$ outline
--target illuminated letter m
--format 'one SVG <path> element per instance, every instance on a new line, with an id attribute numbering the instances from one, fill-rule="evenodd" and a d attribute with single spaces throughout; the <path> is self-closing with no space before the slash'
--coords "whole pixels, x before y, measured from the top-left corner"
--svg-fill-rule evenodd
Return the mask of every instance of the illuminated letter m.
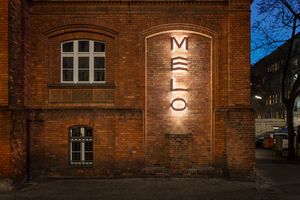
<path id="1" fill-rule="evenodd" d="M 174 42 L 177 46 L 179 50 L 185 42 L 185 50 L 188 50 L 188 37 L 183 37 L 183 38 L 180 43 L 177 41 L 176 37 L 171 37 L 171 50 L 174 50 Z"/>

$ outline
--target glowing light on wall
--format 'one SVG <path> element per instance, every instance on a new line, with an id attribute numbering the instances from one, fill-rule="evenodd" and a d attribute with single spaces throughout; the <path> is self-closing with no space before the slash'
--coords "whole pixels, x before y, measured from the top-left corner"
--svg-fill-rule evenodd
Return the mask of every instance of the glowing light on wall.
<path id="1" fill-rule="evenodd" d="M 174 49 L 175 45 L 176 45 L 179 50 L 182 46 L 184 46 L 184 50 L 186 50 L 187 52 L 188 48 L 188 37 L 183 37 L 180 43 L 178 41 L 176 37 L 171 37 L 171 50 L 173 51 L 175 48 Z M 184 44 L 186 45 L 183 45 Z"/>
<path id="2" fill-rule="evenodd" d="M 171 79 L 171 91 L 186 91 L 189 89 L 183 88 L 174 88 L 174 79 Z"/>
<path id="3" fill-rule="evenodd" d="M 171 105 L 172 109 L 176 111 L 182 111 L 186 109 L 187 105 L 186 101 L 184 100 L 186 99 L 180 98 L 176 98 L 172 101 Z"/>
<path id="4" fill-rule="evenodd" d="M 178 57 L 171 58 L 171 68 L 172 72 L 174 70 L 186 70 L 187 72 L 187 58 L 181 57 L 180 56 Z"/>

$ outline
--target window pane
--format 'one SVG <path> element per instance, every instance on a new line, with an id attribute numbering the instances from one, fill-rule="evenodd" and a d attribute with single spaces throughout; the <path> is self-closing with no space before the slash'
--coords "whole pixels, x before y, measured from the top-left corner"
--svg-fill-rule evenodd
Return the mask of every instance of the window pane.
<path id="1" fill-rule="evenodd" d="M 89 68 L 89 57 L 79 57 L 78 60 L 78 68 Z"/>
<path id="2" fill-rule="evenodd" d="M 94 52 L 105 52 L 105 44 L 103 43 L 98 42 L 94 42 Z"/>
<path id="3" fill-rule="evenodd" d="M 85 151 L 93 151 L 93 143 L 91 142 L 85 142 Z"/>
<path id="4" fill-rule="evenodd" d="M 95 57 L 94 60 L 94 68 L 105 68 L 105 58 L 103 57 Z"/>
<path id="5" fill-rule="evenodd" d="M 79 41 L 78 44 L 78 51 L 81 52 L 89 52 L 89 41 Z"/>
<path id="6" fill-rule="evenodd" d="M 63 81 L 73 81 L 73 70 L 63 70 Z"/>
<path id="7" fill-rule="evenodd" d="M 79 71 L 78 76 L 78 81 L 89 81 L 89 70 L 79 70 L 78 73 Z"/>
<path id="8" fill-rule="evenodd" d="M 85 136 L 90 137 L 92 137 L 93 133 L 93 129 L 89 127 L 86 127 L 85 130 Z"/>
<path id="9" fill-rule="evenodd" d="M 73 151 L 72 156 L 72 160 L 73 162 L 76 161 L 74 162 L 78 161 L 76 162 L 80 161 L 80 153 L 76 153 L 78 152 L 74 153 Z"/>
<path id="10" fill-rule="evenodd" d="M 73 69 L 73 57 L 63 57 L 63 67 L 64 69 L 68 68 L 69 69 Z"/>
<path id="11" fill-rule="evenodd" d="M 81 147 L 80 149 L 81 146 L 80 144 L 82 143 L 80 142 L 72 142 L 72 152 L 75 152 L 80 151 Z"/>
<path id="12" fill-rule="evenodd" d="M 78 128 L 73 128 L 72 131 L 72 137 L 80 137 L 80 127 L 76 127 Z"/>
<path id="13" fill-rule="evenodd" d="M 67 42 L 69 43 L 64 43 L 63 46 L 63 52 L 73 52 L 73 42 Z"/>
<path id="14" fill-rule="evenodd" d="M 105 81 L 105 71 L 103 70 L 95 70 L 94 73 L 94 81 Z"/>
<path id="15" fill-rule="evenodd" d="M 93 153 L 91 152 L 85 152 L 85 161 L 88 162 L 92 162 L 93 160 Z"/>

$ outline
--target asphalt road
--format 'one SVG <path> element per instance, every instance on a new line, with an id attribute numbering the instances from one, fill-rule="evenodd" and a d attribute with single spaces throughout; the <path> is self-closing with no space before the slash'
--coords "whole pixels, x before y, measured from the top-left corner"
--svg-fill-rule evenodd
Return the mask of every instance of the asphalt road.
<path id="1" fill-rule="evenodd" d="M 62 199 L 67 200 L 85 199 L 116 200 L 201 200 L 266 200 L 300 200 L 300 174 L 299 172 L 300 166 L 299 162 L 290 163 L 283 159 L 272 157 L 272 151 L 263 149 L 256 149 L 256 156 L 257 182 L 248 182 L 228 181 L 223 179 L 205 178 L 148 178 L 126 179 L 57 179 L 51 178 L 36 180 L 28 184 L 27 187 L 22 187 L 9 194 L 0 194 L 0 200 L 16 199 L 17 200 L 42 200 L 53 199 L 58 200 Z"/>

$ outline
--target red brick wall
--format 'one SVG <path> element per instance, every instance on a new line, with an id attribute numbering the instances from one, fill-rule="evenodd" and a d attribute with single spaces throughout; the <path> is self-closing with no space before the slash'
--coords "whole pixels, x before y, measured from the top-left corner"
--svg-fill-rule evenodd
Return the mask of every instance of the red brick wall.
<path id="1" fill-rule="evenodd" d="M 0 141 L 5 144 L 0 151 L 10 148 L 11 152 L 6 153 L 5 162 L 10 164 L 5 165 L 2 173 L 7 175 L 10 169 L 14 178 L 24 174 L 24 161 L 26 157 L 26 149 L 30 156 L 30 169 L 38 175 L 59 176 L 124 176 L 141 175 L 143 167 L 165 166 L 165 134 L 179 119 L 192 133 L 192 168 L 211 167 L 217 170 L 235 174 L 253 174 L 254 165 L 252 133 L 254 120 L 251 111 L 247 110 L 250 106 L 249 74 L 250 66 L 250 2 L 227 4 L 227 0 L 204 4 L 195 2 L 178 4 L 170 2 L 163 4 L 123 3 L 95 4 L 57 3 L 49 4 L 43 1 L 33 1 L 33 6 L 30 10 L 24 0 L 10 1 L 10 25 L 4 21 L 3 31 L 9 30 L 9 50 L 4 36 L 0 43 L 4 50 L 0 55 L 7 63 L 1 61 L 1 73 L 0 84 L 1 88 L 0 105 L 7 106 L 9 100 L 11 106 L 28 109 L 28 117 L 22 112 L 3 112 L 2 118 L 9 119 L 5 134 L 1 136 Z M 106 41 L 106 78 L 110 90 L 114 90 L 113 101 L 96 103 L 90 101 L 72 102 L 49 102 L 49 89 L 108 89 L 104 86 L 73 87 L 47 86 L 51 84 L 60 84 L 60 42 L 80 38 Z M 186 111 L 175 114 L 170 107 L 171 100 L 175 97 L 170 90 L 171 73 L 170 68 L 170 37 L 182 31 L 189 36 L 189 51 L 184 53 L 188 59 L 188 71 L 183 75 L 178 75 L 175 79 L 190 90 L 181 95 L 186 98 L 188 105 Z M 69 128 L 75 125 L 88 125 L 94 129 L 94 169 L 71 169 L 69 165 Z M 29 147 L 23 140 L 27 129 L 30 134 Z M 9 6 L 5 1 L 1 1 L 5 9 Z M 5 143 L 12 138 L 10 147 Z M 7 94 L 9 85 L 9 95 L 3 95 L 2 91 Z M 244 146 L 242 151 L 238 149 L 240 145 Z M 237 107 L 241 110 L 229 110 Z M 148 38 L 151 34 L 159 35 Z"/>
<path id="2" fill-rule="evenodd" d="M 26 118 L 27 113 L 23 111 L 16 111 L 12 110 L 12 111 L 2 109 L 0 115 L 1 132 L 0 143 L 1 164 L 0 167 L 0 178 L 9 178 L 13 180 L 12 184 L 13 183 L 20 180 L 24 177 L 26 170 Z"/>
<path id="3" fill-rule="evenodd" d="M 26 121 L 27 115 L 26 111 L 11 111 L 11 124 L 12 124 L 10 136 L 11 142 L 11 149 L 12 155 L 11 153 L 12 159 L 11 157 L 12 165 L 12 170 L 10 176 L 14 181 L 18 181 L 24 178 L 26 171 Z"/>
<path id="4" fill-rule="evenodd" d="M 0 153 L 1 157 L 0 172 L 0 178 L 9 178 L 12 170 L 12 155 L 10 142 L 11 140 L 11 134 L 10 136 L 11 130 L 11 123 L 10 119 L 11 117 L 11 113 L 7 110 L 1 110 L 0 115 L 0 125 L 2 132 L 1 130 L 0 137 Z"/>
<path id="5" fill-rule="evenodd" d="M 60 84 L 60 42 L 67 40 L 82 38 L 95 39 L 99 38 L 107 42 L 107 60 L 112 62 L 107 64 L 107 82 L 115 84 L 115 107 L 128 108 L 140 108 L 147 112 L 145 124 L 146 149 L 149 153 L 146 166 L 164 166 L 164 134 L 179 118 L 193 133 L 193 167 L 217 165 L 221 169 L 226 165 L 225 150 L 225 126 L 227 122 L 223 110 L 216 117 L 211 113 L 217 108 L 225 108 L 229 107 L 228 96 L 230 94 L 230 102 L 238 102 L 229 105 L 248 107 L 247 99 L 248 85 L 247 76 L 249 52 L 249 32 L 249 27 L 244 22 L 249 14 L 248 12 L 237 12 L 240 17 L 227 16 L 227 5 L 219 6 L 215 13 L 209 13 L 210 6 L 198 6 L 207 10 L 207 14 L 194 15 L 190 13 L 177 17 L 176 5 L 147 5 L 148 14 L 143 14 L 144 5 L 132 5 L 130 9 L 131 15 L 127 15 L 129 11 L 128 5 L 101 5 L 105 12 L 101 9 L 96 11 L 93 6 L 82 7 L 79 11 L 76 7 L 60 7 L 54 8 L 36 6 L 33 10 L 33 36 L 38 39 L 33 43 L 33 66 L 35 72 L 31 74 L 33 82 L 32 105 L 37 108 L 47 106 L 48 96 L 48 83 Z M 166 50 L 170 43 L 170 34 L 164 34 L 148 39 L 148 49 L 144 49 L 145 37 L 155 33 L 176 29 L 167 25 L 171 23 L 182 23 L 186 26 L 178 26 L 177 30 L 185 29 L 209 35 L 211 39 L 191 34 L 190 49 L 188 55 L 190 71 L 187 76 L 188 82 L 184 83 L 184 77 L 178 78 L 191 90 L 183 95 L 188 101 L 188 108 L 186 114 L 173 117 L 170 113 L 167 117 L 163 115 L 170 112 L 170 87 L 169 54 Z M 116 156 L 117 161 L 116 168 L 123 169 L 131 165 L 127 156 Z M 75 9 L 79 13 L 83 14 L 80 18 L 69 14 Z M 123 142 L 121 149 L 129 148 L 132 142 Z M 230 31 L 230 45 L 228 48 L 228 22 Z M 193 6 L 186 4 L 183 8 L 193 10 Z M 186 24 L 198 24 L 198 29 L 195 25 L 187 29 Z M 57 104 L 55 108 L 63 108 L 63 104 Z M 164 12 L 155 15 L 154 11 L 160 10 Z M 165 27 L 153 32 L 154 27 Z M 242 7 L 229 7 L 234 10 L 238 10 Z M 203 46 L 203 52 L 195 49 Z M 238 30 L 241 24 L 246 29 Z M 115 149 L 116 153 L 120 146 L 116 145 Z M 33 80 L 45 80 L 45 83 Z M 131 132 L 125 128 L 122 132 Z M 151 52 L 145 57 L 144 52 Z M 92 15 L 86 15 L 88 10 Z M 240 4 L 245 11 L 244 4 Z M 65 15 L 57 15 L 53 13 L 59 13 Z M 228 52 L 232 54 L 228 59 Z M 108 38 L 102 35 L 111 35 Z M 228 74 L 228 65 L 231 66 Z M 147 84 L 147 97 L 145 90 Z M 75 26 L 82 23 L 81 27 Z M 228 78 L 230 85 L 228 89 Z M 45 12 L 51 15 L 44 15 Z M 44 62 L 40 62 L 42 57 Z M 116 129 L 114 134 L 118 134 Z"/>
<path id="6" fill-rule="evenodd" d="M 229 12 L 229 75 L 229 107 L 249 107 L 250 103 L 250 40 L 250 12 L 240 12 L 241 5 L 245 10 L 246 8 L 250 9 L 250 5 L 236 4 L 232 3 L 230 6 L 231 12 Z"/>
<path id="7" fill-rule="evenodd" d="M 1 48 L 0 55 L 0 61 L 1 59 L 0 66 L 0 86 L 1 90 L 0 95 L 0 106 L 7 106 L 8 104 L 8 0 L 4 0 L 0 2 L 0 22 L 1 26 L 0 31 L 0 50 Z"/>
<path id="8" fill-rule="evenodd" d="M 227 119 L 226 128 L 226 168 L 227 172 L 231 178 L 240 177 L 245 176 L 245 177 L 249 176 L 250 179 L 254 179 L 255 161 L 255 148 L 254 137 L 255 123 L 253 110 L 249 109 L 229 109 L 226 114 Z"/>
<path id="9" fill-rule="evenodd" d="M 27 12 L 28 6 L 24 1 L 1 1 L 0 6 L 1 31 L 1 40 L 0 45 L 1 51 L 0 55 L 1 63 L 0 87 L 1 89 L 0 96 L 1 115 L 0 113 L 2 131 L 0 136 L 1 146 L 0 155 L 1 153 L 1 161 L 0 178 L 10 178 L 12 181 L 8 183 L 11 184 L 22 179 L 26 172 L 26 126 L 27 112 L 23 110 L 25 96 L 24 91 L 25 86 L 24 84 L 25 76 L 24 69 L 29 66 L 28 50 L 30 47 L 30 40 L 25 40 L 30 38 L 29 32 L 30 20 L 30 14 Z"/>
<path id="10" fill-rule="evenodd" d="M 30 165 L 29 166 L 32 173 L 31 174 L 32 177 L 36 177 L 44 175 L 45 163 L 45 137 L 44 120 L 45 120 L 44 116 L 44 112 L 41 110 L 34 110 L 28 118 L 27 126 L 29 137 L 27 153 L 29 153 L 29 159 Z"/>
<path id="11" fill-rule="evenodd" d="M 100 175 L 101 172 L 106 174 L 106 171 L 102 172 L 101 169 L 106 168 L 111 169 L 114 162 L 114 156 L 113 141 L 114 137 L 113 128 L 113 119 L 111 119 L 112 113 L 109 111 L 100 113 L 82 110 L 73 110 L 64 112 L 56 111 L 50 111 L 45 114 L 45 131 L 44 135 L 45 147 L 45 170 L 46 175 L 59 176 L 75 175 L 78 172 L 76 168 L 69 170 L 70 151 L 69 138 L 69 128 L 79 125 L 89 126 L 93 128 L 93 161 L 94 169 L 86 170 L 83 175 Z"/>
<path id="12" fill-rule="evenodd" d="M 226 138 L 225 140 L 226 132 L 226 114 L 225 110 L 220 109 L 218 109 L 214 111 L 215 116 L 214 130 L 215 130 L 212 137 L 213 137 L 214 145 L 212 146 L 214 154 L 213 157 L 213 166 L 214 166 L 216 170 L 224 170 L 224 167 L 226 163 Z"/>
<path id="13" fill-rule="evenodd" d="M 196 17 L 190 14 L 180 18 L 176 17 L 170 12 L 164 15 L 150 14 L 131 14 L 132 20 L 128 24 L 128 15 L 121 12 L 117 14 L 111 12 L 92 16 L 84 15 L 79 18 L 68 15 L 47 15 L 47 17 L 40 14 L 38 8 L 32 9 L 37 11 L 37 15 L 33 15 L 33 38 L 36 38 L 33 44 L 32 52 L 33 50 L 32 68 L 36 69 L 31 72 L 32 90 L 32 105 L 37 108 L 41 107 L 43 101 L 47 102 L 48 95 L 47 90 L 43 90 L 51 82 L 57 82 L 58 78 L 54 81 L 50 78 L 54 72 L 57 77 L 61 75 L 56 73 L 60 68 L 60 60 L 53 61 L 53 57 L 60 59 L 60 57 L 54 49 L 60 47 L 57 42 L 55 48 L 50 42 L 58 41 L 62 41 L 62 38 L 71 39 L 70 37 L 81 38 L 85 37 L 90 38 L 100 38 L 104 35 L 109 35 L 114 38 L 112 45 L 109 46 L 113 52 L 113 63 L 108 63 L 107 67 L 115 71 L 115 75 L 111 79 L 116 86 L 115 94 L 116 96 L 115 102 L 117 107 L 121 107 L 138 108 L 143 106 L 144 82 L 143 54 L 140 50 L 140 37 L 139 33 L 152 27 L 170 23 L 194 23 L 200 26 L 211 28 L 215 31 L 226 28 L 227 19 L 224 14 L 215 15 L 209 14 Z M 77 34 L 65 34 L 69 31 L 84 32 L 88 31 L 99 34 L 84 33 Z M 223 35 L 218 39 L 226 45 L 227 36 Z M 226 62 L 227 57 L 224 58 L 222 53 L 220 63 Z M 219 102 L 227 103 L 225 98 L 219 98 Z M 74 25 L 83 23 L 82 28 Z M 226 77 L 220 76 L 220 80 L 226 80 Z M 209 19 L 210 23 L 206 23 L 203 19 Z M 228 94 L 222 90 L 224 96 Z M 92 26 L 96 29 L 86 28 Z M 62 27 L 58 31 L 56 27 Z M 45 82 L 37 81 L 39 80 L 45 80 Z M 220 66 L 222 69 L 227 66 Z M 102 28 L 102 32 L 98 30 Z M 55 34 L 59 34 L 56 38 Z M 110 33 L 116 31 L 117 33 Z M 149 9 L 155 9 L 150 7 Z"/>
<path id="14" fill-rule="evenodd" d="M 0 1 L 0 50 L 1 48 L 0 55 L 0 90 L 1 88 L 0 95 L 0 106 L 8 106 L 8 1 Z M 0 153 L 1 157 L 0 166 L 0 178 L 8 178 L 10 175 L 12 169 L 11 160 L 10 137 L 10 131 L 11 127 L 10 120 L 10 112 L 5 109 L 1 109 L 0 114 L 0 125 L 1 129 L 0 138 Z"/>
<path id="15" fill-rule="evenodd" d="M 19 107 L 24 105 L 24 100 L 25 96 L 24 91 L 26 85 L 24 84 L 25 76 L 25 70 L 30 64 L 28 56 L 30 56 L 30 20 L 30 13 L 28 13 L 28 5 L 24 2 L 20 0 L 15 1 L 9 1 L 9 16 L 8 20 L 9 24 L 9 39 L 8 37 L 9 47 L 8 51 L 9 53 L 9 59 L 8 64 L 9 68 L 9 102 L 10 106 Z"/>
<path id="16" fill-rule="evenodd" d="M 249 179 L 254 179 L 255 161 L 254 137 L 255 133 L 255 123 L 253 110 L 250 109 L 250 31 L 250 12 L 240 12 L 241 9 L 250 9 L 250 4 L 231 3 L 229 6 L 230 11 L 229 14 L 229 91 L 229 109 L 226 114 L 226 163 L 229 176 L 236 178 L 240 176 L 249 177 Z"/>
<path id="17" fill-rule="evenodd" d="M 120 111 L 116 113 L 115 132 L 115 168 L 119 173 L 121 172 L 125 175 L 131 175 L 131 173 L 140 174 L 142 170 L 145 165 L 144 141 L 143 126 L 143 114 L 140 110 L 131 111 L 123 110 L 125 111 Z"/>
<path id="18" fill-rule="evenodd" d="M 147 167 L 158 166 L 165 167 L 164 153 L 165 145 L 164 138 L 170 129 L 175 125 L 178 120 L 182 123 L 193 133 L 192 168 L 211 166 L 212 158 L 211 146 L 212 144 L 212 128 L 211 124 L 212 116 L 212 87 L 211 83 L 212 77 L 212 65 L 211 61 L 212 53 L 212 41 L 210 38 L 200 35 L 187 32 L 183 33 L 177 31 L 170 33 L 165 33 L 148 39 L 146 52 L 147 56 L 147 92 L 146 96 L 147 100 L 146 108 L 147 112 L 146 119 L 147 159 Z M 187 71 L 180 70 L 178 71 L 171 71 L 171 58 L 181 56 L 187 58 Z M 188 37 L 188 51 L 182 49 L 171 51 L 171 37 L 177 37 L 179 41 L 183 35 Z M 171 101 L 176 98 L 184 98 L 187 103 L 187 108 L 183 111 L 174 111 L 171 107 Z M 183 92 L 171 91 L 171 80 L 173 77 L 174 87 L 186 88 L 189 91 Z"/>
<path id="19" fill-rule="evenodd" d="M 45 154 L 45 158 L 41 157 L 35 157 L 35 159 L 45 160 L 45 174 L 49 176 L 112 176 L 115 170 L 124 173 L 141 171 L 143 164 L 143 144 L 142 121 L 142 115 L 140 111 L 134 111 L 126 110 L 122 111 L 88 110 L 71 110 L 66 112 L 56 111 L 50 111 L 45 114 L 45 133 L 39 133 L 40 140 L 44 140 Z M 83 125 L 93 127 L 93 167 L 85 170 L 70 167 L 69 162 L 70 159 L 69 128 L 78 125 Z"/>

